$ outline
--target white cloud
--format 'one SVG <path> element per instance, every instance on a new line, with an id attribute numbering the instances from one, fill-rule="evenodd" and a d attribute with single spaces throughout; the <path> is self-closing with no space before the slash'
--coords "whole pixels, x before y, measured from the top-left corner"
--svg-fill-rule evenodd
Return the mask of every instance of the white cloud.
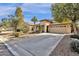
<path id="1" fill-rule="evenodd" d="M 25 3 L 21 5 L 24 7 L 28 6 L 31 7 L 48 7 L 52 4 L 48 3 Z"/>
<path id="2" fill-rule="evenodd" d="M 48 4 L 44 3 L 46 4 L 42 3 L 33 3 L 35 4 L 31 3 L 26 3 L 19 5 L 21 6 L 24 13 L 24 18 L 25 16 L 26 20 L 30 21 L 30 19 L 34 16 L 36 16 L 40 19 L 44 17 L 49 18 L 51 11 L 50 13 L 50 8 L 51 4 Z M 15 13 L 16 7 L 18 4 L 10 4 L 6 5 L 0 5 L 0 18 L 4 17 L 11 14 Z M 25 15 L 25 13 L 26 13 L 26 14 Z M 48 15 L 48 16 L 47 17 L 47 15 Z"/>
<path id="3" fill-rule="evenodd" d="M 39 3 L 33 4 L 34 3 L 30 4 L 31 3 L 28 4 L 27 2 L 26 4 L 22 4 L 22 6 L 21 6 L 24 12 L 37 13 L 42 14 L 46 14 L 51 12 L 49 12 L 51 4 L 43 4 Z"/>
<path id="4" fill-rule="evenodd" d="M 11 7 L 5 6 L 6 7 L 0 6 L 0 16 L 5 16 L 10 14 L 10 13 L 16 9 L 15 7 Z"/>

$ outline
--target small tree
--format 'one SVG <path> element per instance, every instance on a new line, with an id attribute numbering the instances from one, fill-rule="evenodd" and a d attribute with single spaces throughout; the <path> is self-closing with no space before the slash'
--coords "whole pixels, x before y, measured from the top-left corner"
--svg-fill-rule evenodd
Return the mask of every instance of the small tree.
<path id="1" fill-rule="evenodd" d="M 5 29 L 11 26 L 11 23 L 8 18 L 2 18 L 1 22 L 2 20 L 2 25 Z"/>
<path id="2" fill-rule="evenodd" d="M 77 3 L 60 3 L 62 4 L 59 3 L 57 4 L 52 5 L 51 12 L 52 10 L 52 15 L 53 15 L 55 20 L 59 22 L 62 22 L 64 18 L 66 18 L 72 21 L 72 23 L 75 35 L 77 33 L 76 30 L 76 28 L 75 21 L 79 19 L 79 15 L 78 17 L 79 13 L 79 4 Z"/>
<path id="3" fill-rule="evenodd" d="M 12 24 L 11 24 L 14 29 L 15 32 L 17 29 L 18 20 L 16 16 L 13 16 L 12 19 Z"/>
<path id="4" fill-rule="evenodd" d="M 10 27 L 14 27 L 13 28 L 15 32 L 17 28 L 18 18 L 16 16 L 12 15 L 8 15 L 8 20 L 10 24 Z"/>

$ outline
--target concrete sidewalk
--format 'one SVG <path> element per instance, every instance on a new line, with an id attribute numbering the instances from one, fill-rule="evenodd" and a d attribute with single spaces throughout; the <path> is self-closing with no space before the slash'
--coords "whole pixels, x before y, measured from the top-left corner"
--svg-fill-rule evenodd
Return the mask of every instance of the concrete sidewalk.
<path id="1" fill-rule="evenodd" d="M 54 49 L 62 39 L 64 36 L 65 35 L 57 35 L 59 36 L 55 35 L 50 35 L 45 34 L 41 35 L 35 36 L 28 38 L 27 37 L 22 39 L 22 37 L 20 41 L 20 39 L 18 40 L 7 41 L 5 42 L 12 53 L 17 56 L 48 56 L 51 52 L 51 51 L 55 50 Z M 6 40 L 5 38 L 4 40 Z"/>

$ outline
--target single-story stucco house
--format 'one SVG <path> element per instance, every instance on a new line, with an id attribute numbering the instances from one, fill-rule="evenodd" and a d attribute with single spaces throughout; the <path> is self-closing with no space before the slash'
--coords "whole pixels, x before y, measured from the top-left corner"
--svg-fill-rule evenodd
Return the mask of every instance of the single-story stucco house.
<path id="1" fill-rule="evenodd" d="M 41 20 L 40 23 L 35 25 L 36 27 L 35 29 L 34 25 L 30 25 L 30 29 L 31 27 L 30 31 L 33 31 L 33 29 L 39 30 L 39 28 L 41 28 L 40 32 L 44 32 L 55 33 L 62 33 L 67 34 L 68 32 L 68 34 L 72 32 L 72 30 L 71 23 L 58 23 L 50 21 L 51 20 L 43 19 L 45 20 Z"/>

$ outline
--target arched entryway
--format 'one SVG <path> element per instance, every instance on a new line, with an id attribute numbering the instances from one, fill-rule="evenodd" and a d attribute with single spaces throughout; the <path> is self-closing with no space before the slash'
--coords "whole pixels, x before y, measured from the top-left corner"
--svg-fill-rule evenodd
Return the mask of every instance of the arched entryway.
<path id="1" fill-rule="evenodd" d="M 50 32 L 48 30 L 49 26 L 47 26 L 47 32 Z"/>
<path id="2" fill-rule="evenodd" d="M 43 33 L 47 33 L 48 31 L 48 27 L 50 26 L 44 25 L 39 26 L 41 27 L 41 32 Z"/>
<path id="3" fill-rule="evenodd" d="M 50 21 L 45 19 L 46 20 L 41 20 L 40 25 L 42 27 L 41 32 L 47 33 L 50 25 L 52 23 Z"/>

